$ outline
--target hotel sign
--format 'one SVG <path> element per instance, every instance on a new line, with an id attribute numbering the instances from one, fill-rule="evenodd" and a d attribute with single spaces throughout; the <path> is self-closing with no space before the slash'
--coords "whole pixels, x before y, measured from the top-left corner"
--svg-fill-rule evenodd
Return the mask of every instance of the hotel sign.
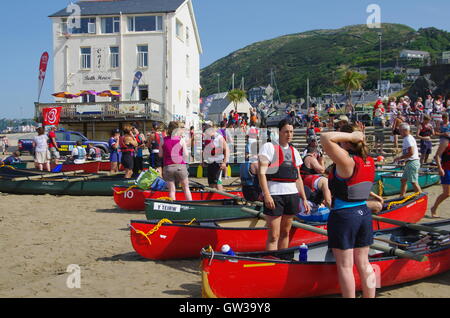
<path id="1" fill-rule="evenodd" d="M 108 72 L 108 48 L 104 47 L 94 47 L 92 50 L 92 73 L 90 73 L 83 75 L 83 82 L 88 83 L 96 83 L 111 82 L 112 78 L 112 74 Z"/>
<path id="2" fill-rule="evenodd" d="M 105 74 L 87 74 L 83 75 L 83 82 L 88 83 L 93 83 L 110 82 L 112 79 L 112 75 L 107 73 L 103 73 Z"/>

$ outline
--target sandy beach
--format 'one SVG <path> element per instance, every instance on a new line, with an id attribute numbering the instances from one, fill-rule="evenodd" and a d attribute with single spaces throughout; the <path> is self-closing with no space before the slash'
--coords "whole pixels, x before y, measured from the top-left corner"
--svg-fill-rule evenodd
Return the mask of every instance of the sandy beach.
<path id="1" fill-rule="evenodd" d="M 0 197 L 0 249 L 2 253 L 0 264 L 0 297 L 62 297 L 91 297 L 184 298 L 201 297 L 200 259 L 164 261 L 153 261 L 144 259 L 135 253 L 131 244 L 127 225 L 131 219 L 146 219 L 143 212 L 131 213 L 123 211 L 116 206 L 112 197 L 90 197 L 14 195 L 2 193 Z M 434 297 L 443 298 L 450 297 L 450 271 L 427 279 L 378 290 L 377 297 L 386 298 L 419 298 Z M 70 274 L 66 271 L 70 264 L 77 264 L 81 270 L 81 288 L 68 289 L 66 282 Z M 430 208 L 441 191 L 440 184 L 424 190 L 429 193 L 428 217 Z M 441 205 L 439 212 L 442 217 L 450 219 L 450 199 Z M 431 222 L 432 218 L 424 217 L 421 222 Z"/>

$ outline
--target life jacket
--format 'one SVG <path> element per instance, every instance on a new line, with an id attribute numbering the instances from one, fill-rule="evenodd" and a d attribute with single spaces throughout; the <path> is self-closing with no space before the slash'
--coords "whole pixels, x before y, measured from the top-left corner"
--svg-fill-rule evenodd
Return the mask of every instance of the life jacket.
<path id="1" fill-rule="evenodd" d="M 374 159 L 371 157 L 367 157 L 365 162 L 360 156 L 352 156 L 355 163 L 353 174 L 349 179 L 341 179 L 336 176 L 336 165 L 331 171 L 329 177 L 329 188 L 333 197 L 333 201 L 337 198 L 346 202 L 358 202 L 367 200 L 370 194 L 374 180 L 375 174 L 375 168 Z"/>
<path id="2" fill-rule="evenodd" d="M 246 162 L 241 164 L 240 167 L 240 177 L 242 186 L 246 186 L 253 187 L 259 186 L 258 178 L 257 176 L 252 174 L 250 170 L 251 164 L 251 162 L 247 161 Z"/>
<path id="3" fill-rule="evenodd" d="M 278 182 L 289 183 L 296 182 L 299 176 L 296 162 L 295 157 L 294 147 L 290 145 L 286 151 L 279 145 L 274 145 L 275 154 L 274 155 L 274 160 L 269 166 L 266 173 L 267 180 L 272 181 Z"/>
<path id="4" fill-rule="evenodd" d="M 78 151 L 77 155 L 75 155 L 73 159 L 76 160 L 81 160 L 85 159 L 86 155 L 86 151 L 84 147 L 78 146 L 76 146 L 76 148 Z"/>
<path id="5" fill-rule="evenodd" d="M 446 149 L 444 153 L 443 153 L 441 157 L 442 163 L 442 168 L 445 170 L 450 170 L 450 144 L 449 144 Z"/>
<path id="6" fill-rule="evenodd" d="M 224 156 L 224 150 L 221 146 L 217 147 L 215 147 L 214 143 L 215 139 L 207 138 L 205 139 L 203 143 L 203 150 L 205 151 L 206 149 L 210 150 L 210 153 L 212 157 L 216 156 L 216 154 L 220 155 L 223 154 Z"/>
<path id="7" fill-rule="evenodd" d="M 134 146 L 132 145 L 126 145 L 124 142 L 125 136 L 121 136 L 119 139 L 119 143 L 121 151 L 121 152 L 126 153 L 124 152 L 129 152 L 131 153 L 135 151 Z"/>
<path id="8" fill-rule="evenodd" d="M 91 159 L 100 160 L 102 159 L 102 155 L 101 150 L 97 147 L 96 147 L 91 148 L 94 149 L 95 153 L 94 157 Z"/>
<path id="9" fill-rule="evenodd" d="M 324 198 L 323 192 L 319 190 L 314 188 L 314 184 L 316 180 L 322 177 L 321 175 L 310 175 L 305 178 L 304 177 L 303 182 L 306 196 L 308 200 L 316 204 L 316 205 L 320 205 L 323 202 Z"/>
<path id="10" fill-rule="evenodd" d="M 422 137 L 428 137 L 432 135 L 432 129 L 429 125 L 428 127 L 423 125 L 422 124 L 419 134 Z"/>
<path id="11" fill-rule="evenodd" d="M 300 168 L 300 173 L 302 177 L 304 177 L 310 175 L 318 175 L 318 173 L 312 168 L 310 168 L 306 167 L 305 163 L 303 163 Z M 304 160 L 308 157 L 312 155 L 309 154 L 305 156 L 303 160 Z"/>
<path id="12" fill-rule="evenodd" d="M 248 137 L 251 139 L 257 139 L 258 137 L 259 132 L 257 128 L 253 127 L 252 126 L 249 130 Z"/>

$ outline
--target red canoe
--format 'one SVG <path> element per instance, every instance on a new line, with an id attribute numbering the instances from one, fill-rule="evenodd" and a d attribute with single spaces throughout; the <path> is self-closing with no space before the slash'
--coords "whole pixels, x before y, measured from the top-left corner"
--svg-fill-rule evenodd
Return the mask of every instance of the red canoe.
<path id="1" fill-rule="evenodd" d="M 160 260 L 167 259 L 193 258 L 198 257 L 201 249 L 209 244 L 215 250 L 219 250 L 223 244 L 228 244 L 237 252 L 246 252 L 264 250 L 268 233 L 264 220 L 253 217 L 224 220 L 195 221 L 190 225 L 185 224 L 191 220 L 169 223 L 163 223 L 158 226 L 158 220 L 131 220 L 130 229 L 131 242 L 136 252 L 144 258 Z M 400 220 L 411 223 L 418 222 L 426 213 L 428 196 L 425 192 L 400 205 L 395 206 L 390 210 L 386 210 L 377 215 L 387 218 Z M 297 246 L 303 243 L 308 244 L 328 239 L 325 236 L 297 228 L 292 228 L 290 236 L 290 246 Z M 373 221 L 374 230 L 391 228 L 395 225 L 381 222 Z M 327 228 L 326 223 L 313 225 L 323 229 Z M 144 236 L 152 231 L 156 227 L 154 233 Z"/>
<path id="2" fill-rule="evenodd" d="M 156 199 L 169 197 L 169 191 L 158 191 L 142 190 L 136 187 L 128 188 L 121 186 L 115 186 L 113 189 L 115 202 L 121 209 L 133 211 L 141 211 L 145 210 L 145 199 Z M 214 200 L 228 199 L 230 198 L 213 192 L 203 191 L 191 191 L 193 201 Z M 186 200 L 185 196 L 183 191 L 176 191 L 176 200 Z M 226 191 L 231 194 L 243 197 L 242 191 Z"/>
<path id="3" fill-rule="evenodd" d="M 288 298 L 311 297 L 340 294 L 337 271 L 334 256 L 328 249 L 327 241 L 311 244 L 308 249 L 308 262 L 298 262 L 298 247 L 274 252 L 238 253 L 235 257 L 205 249 L 202 250 L 202 297 L 239 298 Z M 377 278 L 373 280 L 373 286 L 378 288 L 396 285 L 421 279 L 445 272 L 450 270 L 450 255 L 449 234 L 438 237 L 434 237 L 421 252 L 415 252 L 429 258 L 422 262 L 390 255 L 380 252 L 371 256 L 370 261 Z M 392 240 L 392 235 L 411 244 L 422 236 L 418 231 L 397 228 L 376 232 L 376 237 Z M 425 224 L 436 229 L 450 231 L 450 220 Z M 361 290 L 361 284 L 358 272 L 354 269 L 357 290 Z M 386 243 L 386 247 L 395 247 Z"/>
<path id="4" fill-rule="evenodd" d="M 111 171 L 111 162 L 109 161 L 101 161 L 99 171 Z M 119 164 L 119 171 L 123 171 L 124 169 L 122 164 Z"/>
<path id="5" fill-rule="evenodd" d="M 62 167 L 61 172 L 68 172 L 72 171 L 83 170 L 85 174 L 86 173 L 98 173 L 100 168 L 100 162 L 98 161 L 91 161 L 81 164 L 62 164 Z M 51 164 L 51 169 L 54 169 L 57 165 L 58 164 Z"/>

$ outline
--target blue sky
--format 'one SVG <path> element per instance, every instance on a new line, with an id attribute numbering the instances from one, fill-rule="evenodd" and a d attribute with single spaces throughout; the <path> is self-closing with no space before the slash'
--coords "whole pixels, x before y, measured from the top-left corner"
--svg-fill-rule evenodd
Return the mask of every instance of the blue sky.
<path id="1" fill-rule="evenodd" d="M 379 4 L 382 22 L 406 24 L 416 29 L 423 27 L 436 27 L 450 32 L 450 20 L 448 14 L 450 7 L 450 0 L 347 0 L 343 1 L 333 0 L 310 1 L 302 0 L 193 0 L 198 25 L 204 52 L 201 58 L 201 68 L 206 66 L 236 50 L 255 42 L 287 34 L 317 29 L 333 29 L 355 24 L 365 24 L 369 15 L 366 11 L 369 4 Z M 25 0 L 23 1 L 2 1 L 3 16 L 0 20 L 0 37 L 4 44 L 0 52 L 0 59 L 3 63 L 0 90 L 0 118 L 31 118 L 34 114 L 34 103 L 37 99 L 37 80 L 39 60 L 42 53 L 47 50 L 50 54 L 50 61 L 40 102 L 52 102 L 52 49 L 51 24 L 48 15 L 66 7 L 71 2 L 66 0 Z"/>

